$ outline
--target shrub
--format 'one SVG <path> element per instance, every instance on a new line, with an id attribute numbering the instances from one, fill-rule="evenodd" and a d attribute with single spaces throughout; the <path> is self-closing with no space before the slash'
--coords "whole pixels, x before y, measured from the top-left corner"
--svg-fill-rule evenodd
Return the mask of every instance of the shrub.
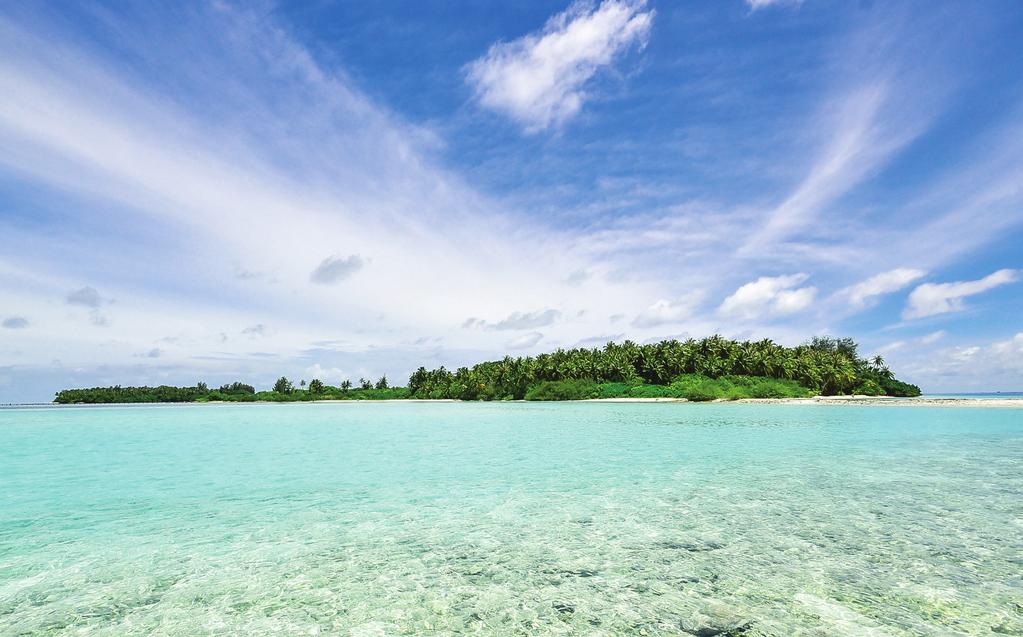
<path id="1" fill-rule="evenodd" d="M 884 395 L 885 391 L 878 383 L 871 379 L 867 379 L 853 390 L 853 394 L 862 395 L 875 396 Z"/>
<path id="2" fill-rule="evenodd" d="M 529 386 L 524 397 L 527 401 L 583 400 L 597 397 L 598 393 L 597 385 L 594 381 L 586 379 L 570 379 L 557 381 L 545 381 Z"/>
<path id="3" fill-rule="evenodd" d="M 597 385 L 595 398 L 616 398 L 629 396 L 630 391 L 634 385 L 622 382 L 612 382 L 608 383 L 602 383 Z"/>
<path id="4" fill-rule="evenodd" d="M 692 401 L 705 401 L 719 399 L 735 400 L 749 398 L 786 398 L 807 397 L 813 395 L 812 391 L 791 380 L 739 375 L 730 375 L 715 379 L 698 374 L 686 374 L 677 377 L 670 387 L 676 394 Z"/>
<path id="5" fill-rule="evenodd" d="M 893 379 L 882 378 L 880 383 L 885 395 L 896 397 L 917 397 L 921 395 L 921 390 L 918 386 Z"/>
<path id="6" fill-rule="evenodd" d="M 670 387 L 662 385 L 644 384 L 638 385 L 631 388 L 628 393 L 629 397 L 644 398 L 667 398 L 679 397 L 680 393 Z"/>
<path id="7" fill-rule="evenodd" d="M 695 383 L 686 385 L 681 391 L 681 395 L 689 401 L 697 402 L 701 402 L 714 400 L 720 397 L 720 390 L 714 380 L 707 379 Z"/>

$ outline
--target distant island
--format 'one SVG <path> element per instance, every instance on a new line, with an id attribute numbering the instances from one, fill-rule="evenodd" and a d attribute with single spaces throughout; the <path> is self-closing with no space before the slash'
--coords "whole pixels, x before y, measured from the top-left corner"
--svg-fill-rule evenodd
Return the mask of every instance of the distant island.
<path id="1" fill-rule="evenodd" d="M 850 338 L 816 337 L 797 347 L 784 347 L 769 340 L 737 341 L 715 336 L 697 340 L 668 340 L 643 346 L 629 341 L 618 344 L 612 342 L 601 348 L 562 349 L 532 357 L 508 357 L 454 370 L 418 368 L 403 387 L 392 387 L 384 376 L 375 382 L 365 379 L 330 385 L 317 378 L 296 386 L 284 376 L 278 379 L 271 390 L 258 391 L 251 385 L 238 382 L 211 389 L 201 382 L 191 387 L 141 387 L 119 386 L 61 390 L 53 401 L 62 404 L 99 403 L 208 402 L 287 402 L 332 400 L 450 399 L 472 401 L 537 400 L 553 401 L 610 398 L 678 398 L 697 401 L 849 395 L 916 397 L 922 393 L 919 387 L 896 379 L 881 357 L 860 358 L 857 344 Z"/>

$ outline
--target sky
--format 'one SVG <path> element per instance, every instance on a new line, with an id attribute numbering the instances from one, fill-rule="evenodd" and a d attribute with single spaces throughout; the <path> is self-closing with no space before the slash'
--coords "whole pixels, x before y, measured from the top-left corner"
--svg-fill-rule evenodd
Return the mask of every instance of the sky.
<path id="1" fill-rule="evenodd" d="M 1014 0 L 945 2 L 790 0 L 449 2 L 322 2 L 305 3 L 7 2 L 0 10 L 0 402 L 47 401 L 63 387 L 248 382 L 264 389 L 280 376 L 331 383 L 385 374 L 399 384 L 419 365 L 455 367 L 488 359 L 631 339 L 640 342 L 714 335 L 797 344 L 821 333 L 855 338 L 864 354 L 882 354 L 899 376 L 930 392 L 1023 390 L 1023 36 L 1023 5 Z"/>

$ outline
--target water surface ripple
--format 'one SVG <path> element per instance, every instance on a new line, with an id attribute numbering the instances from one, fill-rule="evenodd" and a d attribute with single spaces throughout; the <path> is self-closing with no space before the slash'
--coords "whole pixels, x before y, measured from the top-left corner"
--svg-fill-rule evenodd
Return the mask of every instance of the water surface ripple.
<path id="1" fill-rule="evenodd" d="M 0 410 L 0 634 L 5 636 L 394 635 L 1023 635 L 1023 414 L 1020 410 L 767 405 L 762 404 L 328 404 L 168 406 Z"/>

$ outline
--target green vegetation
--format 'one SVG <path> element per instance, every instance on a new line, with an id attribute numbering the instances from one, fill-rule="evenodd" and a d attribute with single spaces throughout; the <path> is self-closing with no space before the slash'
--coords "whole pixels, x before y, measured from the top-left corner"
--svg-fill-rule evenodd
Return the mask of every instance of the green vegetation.
<path id="1" fill-rule="evenodd" d="M 597 383 L 588 379 L 577 379 L 553 381 L 542 381 L 529 387 L 523 398 L 528 401 L 579 400 L 605 398 L 684 398 L 695 402 L 721 399 L 728 400 L 755 398 L 793 398 L 810 397 L 814 395 L 812 391 L 791 380 L 750 376 L 734 375 L 713 379 L 701 374 L 682 374 L 669 385 L 654 385 L 642 383 Z"/>
<path id="2" fill-rule="evenodd" d="M 870 360 L 859 358 L 855 341 L 819 336 L 798 347 L 784 347 L 769 340 L 740 342 L 715 336 L 699 340 L 670 340 L 648 345 L 608 343 L 604 348 L 561 350 L 532 357 L 506 358 L 448 371 L 443 367 L 429 371 L 421 366 L 409 379 L 408 387 L 390 387 L 385 375 L 375 382 L 361 377 L 356 388 L 347 378 L 337 386 L 325 385 L 321 380 L 301 381 L 297 389 L 287 377 L 278 378 L 271 391 L 256 391 L 253 386 L 235 382 L 211 391 L 203 382 L 193 387 L 116 387 L 64 390 L 56 394 L 56 403 L 171 402 L 287 402 L 325 400 L 384 400 L 408 398 L 475 400 L 523 400 L 550 401 L 601 398 L 685 398 L 692 401 L 755 398 L 793 398 L 817 395 L 860 394 L 875 396 L 920 396 L 919 387 L 897 380 L 879 355 Z"/>
<path id="3" fill-rule="evenodd" d="M 879 356 L 870 361 L 859 357 L 854 340 L 818 337 L 799 347 L 784 347 L 769 340 L 738 342 L 715 336 L 699 340 L 670 340 L 648 345 L 608 343 L 604 348 L 561 350 L 532 357 L 506 358 L 449 371 L 442 367 L 431 371 L 421 367 L 409 379 L 409 393 L 416 398 L 448 398 L 466 400 L 559 400 L 582 398 L 680 396 L 698 400 L 729 398 L 851 394 L 858 391 L 872 395 L 919 396 L 919 387 L 896 380 Z"/>
<path id="4" fill-rule="evenodd" d="M 409 394 L 406 388 L 375 388 L 371 383 L 369 389 L 353 389 L 350 381 L 344 381 L 337 387 L 326 385 L 317 378 L 310 381 L 307 389 L 296 389 L 287 378 L 282 377 L 275 382 L 273 390 L 257 392 L 253 386 L 241 383 L 226 384 L 215 390 L 209 390 L 203 382 L 193 387 L 173 387 L 169 386 L 149 387 L 115 387 L 62 390 L 56 394 L 55 402 L 62 404 L 87 403 L 135 403 L 180 402 L 293 402 L 321 400 L 384 400 L 408 398 Z"/>

